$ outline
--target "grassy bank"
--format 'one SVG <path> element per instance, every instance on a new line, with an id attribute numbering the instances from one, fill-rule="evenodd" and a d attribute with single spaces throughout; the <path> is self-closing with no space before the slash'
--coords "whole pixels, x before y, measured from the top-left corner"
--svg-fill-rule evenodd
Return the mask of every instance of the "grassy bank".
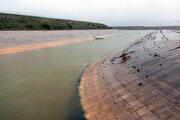
<path id="1" fill-rule="evenodd" d="M 47 18 L 41 17 L 30 16 L 20 15 L 12 14 L 0 13 L 0 30 L 66 30 L 83 29 L 109 29 L 109 27 L 103 24 L 96 23 L 90 22 L 76 21 L 72 20 L 56 19 Z"/>

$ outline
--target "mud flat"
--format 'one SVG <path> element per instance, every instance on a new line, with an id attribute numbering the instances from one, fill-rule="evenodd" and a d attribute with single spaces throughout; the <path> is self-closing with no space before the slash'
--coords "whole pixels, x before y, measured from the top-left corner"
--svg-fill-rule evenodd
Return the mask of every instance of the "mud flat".
<path id="1" fill-rule="evenodd" d="M 179 106 L 180 98 L 180 34 L 175 31 L 162 30 L 164 31 L 159 31 L 153 32 L 138 40 L 132 44 L 125 47 L 95 62 L 88 67 L 85 71 L 81 79 L 79 90 L 80 91 L 81 103 L 85 112 L 85 115 L 88 120 L 143 120 L 178 120 L 180 117 L 180 104 Z"/>
<path id="2" fill-rule="evenodd" d="M 73 30 L 71 31 L 0 31 L 0 55 L 5 54 L 21 52 L 29 50 L 38 49 L 43 48 L 56 46 L 70 44 L 86 41 L 91 40 L 93 40 L 97 38 L 105 38 L 122 34 L 123 33 L 117 30 Z"/>

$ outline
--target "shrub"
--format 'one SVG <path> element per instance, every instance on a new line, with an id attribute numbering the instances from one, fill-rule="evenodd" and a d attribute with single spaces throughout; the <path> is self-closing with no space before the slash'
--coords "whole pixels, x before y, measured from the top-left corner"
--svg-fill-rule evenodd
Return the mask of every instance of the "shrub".
<path id="1" fill-rule="evenodd" d="M 33 28 L 34 28 L 33 24 L 29 23 L 28 22 L 25 26 L 28 28 L 32 29 Z"/>
<path id="2" fill-rule="evenodd" d="M 72 29 L 72 25 L 70 24 L 68 24 L 68 28 L 71 29 Z"/>
<path id="3" fill-rule="evenodd" d="M 51 28 L 49 23 L 46 21 L 45 21 L 42 23 L 42 27 L 46 29 L 50 29 Z"/>

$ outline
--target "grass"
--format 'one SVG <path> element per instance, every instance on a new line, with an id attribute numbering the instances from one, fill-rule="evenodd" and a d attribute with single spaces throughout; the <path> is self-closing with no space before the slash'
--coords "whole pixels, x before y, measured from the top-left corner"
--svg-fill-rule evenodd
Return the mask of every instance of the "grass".
<path id="1" fill-rule="evenodd" d="M 77 30 L 86 29 L 109 29 L 111 28 L 103 24 L 90 22 L 76 21 L 72 20 L 56 19 L 47 18 L 41 17 L 29 16 L 13 14 L 0 13 L 0 30 L 74 30 L 79 29 Z"/>

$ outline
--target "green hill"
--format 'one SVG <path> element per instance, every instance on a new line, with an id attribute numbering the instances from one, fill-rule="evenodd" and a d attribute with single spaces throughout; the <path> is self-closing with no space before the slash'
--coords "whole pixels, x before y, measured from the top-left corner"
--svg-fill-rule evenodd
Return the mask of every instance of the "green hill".
<path id="1" fill-rule="evenodd" d="M 72 20 L 56 19 L 40 17 L 30 16 L 21 15 L 13 14 L 0 13 L 0 30 L 66 30 L 83 29 L 109 29 L 109 27 L 103 24 L 96 23 L 90 22 L 76 21 Z"/>

